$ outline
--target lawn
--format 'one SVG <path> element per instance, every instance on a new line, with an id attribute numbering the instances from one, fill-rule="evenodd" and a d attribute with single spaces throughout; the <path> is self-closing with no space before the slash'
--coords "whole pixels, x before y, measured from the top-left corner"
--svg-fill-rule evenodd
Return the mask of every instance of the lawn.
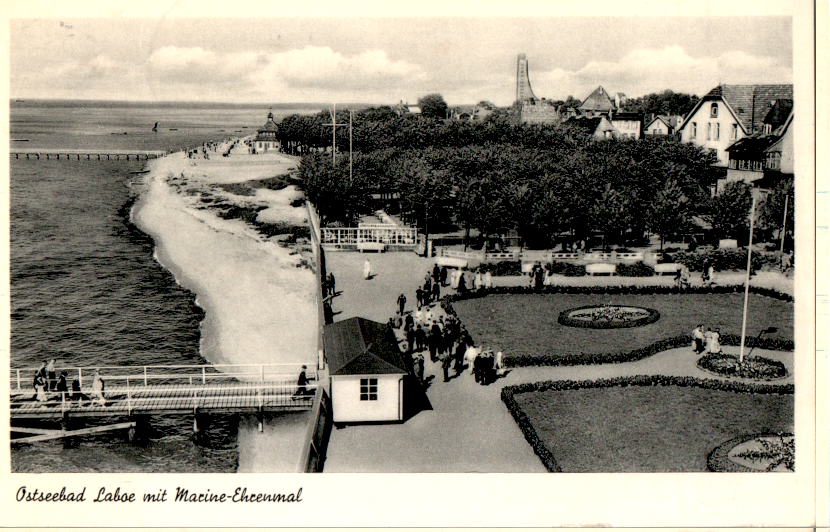
<path id="1" fill-rule="evenodd" d="M 692 329 L 700 322 L 706 327 L 720 328 L 722 334 L 740 334 L 743 294 L 729 294 L 592 295 L 572 294 L 497 294 L 453 303 L 456 312 L 478 344 L 501 349 L 508 355 L 571 354 L 587 353 L 591 354 L 625 352 L 644 347 L 669 337 L 691 334 Z M 575 328 L 561 325 L 557 320 L 561 311 L 579 306 L 608 303 L 654 308 L 660 312 L 660 319 L 652 324 L 633 328 L 600 330 Z M 776 327 L 778 331 L 763 337 L 793 340 L 793 304 L 755 294 L 750 294 L 747 333 L 755 336 L 766 327 Z"/>
<path id="2" fill-rule="evenodd" d="M 713 449 L 725 441 L 749 433 L 793 431 L 793 395 L 749 394 L 689 387 L 667 386 L 628 386 L 557 391 L 549 390 L 515 394 L 515 399 L 564 472 L 706 472 L 706 457 Z"/>

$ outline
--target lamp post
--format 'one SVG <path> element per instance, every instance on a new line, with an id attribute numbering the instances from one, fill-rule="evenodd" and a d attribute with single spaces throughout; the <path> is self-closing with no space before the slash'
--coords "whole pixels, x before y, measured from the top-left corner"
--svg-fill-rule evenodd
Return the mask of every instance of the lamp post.
<path id="1" fill-rule="evenodd" d="M 744 357 L 745 341 L 747 317 L 748 301 L 751 266 L 752 245 L 754 226 L 754 216 L 756 200 L 753 195 L 750 213 L 750 222 L 749 241 L 747 251 L 747 260 L 745 284 L 743 310 L 740 348 L 739 363 L 743 365 Z"/>

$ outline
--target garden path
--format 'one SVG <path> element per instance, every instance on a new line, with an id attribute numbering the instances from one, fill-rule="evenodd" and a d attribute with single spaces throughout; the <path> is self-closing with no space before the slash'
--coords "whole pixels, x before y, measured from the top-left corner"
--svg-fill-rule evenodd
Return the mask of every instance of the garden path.
<path id="1" fill-rule="evenodd" d="M 467 372 L 444 383 L 440 363 L 432 363 L 426 356 L 425 375 L 433 378 L 427 392 L 433 410 L 424 410 L 402 424 L 354 425 L 332 431 L 325 472 L 546 472 L 545 468 L 524 439 L 523 435 L 500 399 L 502 386 L 553 379 L 592 379 L 643 374 L 658 374 L 712 378 L 716 376 L 698 368 L 691 348 L 678 348 L 659 353 L 642 360 L 618 364 L 514 368 L 507 376 L 488 386 L 479 386 Z M 367 282 L 361 276 L 364 254 L 342 252 L 327 254 L 328 267 L 336 276 L 338 290 L 344 292 L 333 300 L 336 321 L 360 315 L 384 323 L 396 310 L 395 299 L 402 290 L 408 298 L 407 310 L 413 308 L 414 292 L 433 262 L 409 253 L 390 253 L 368 256 L 378 276 Z M 756 349 L 752 354 L 782 360 L 792 375 L 793 354 Z M 791 377 L 774 381 L 779 384 L 793 382 Z M 737 352 L 737 348 L 725 347 L 725 352 Z M 526 283 L 526 276 L 515 278 Z"/>

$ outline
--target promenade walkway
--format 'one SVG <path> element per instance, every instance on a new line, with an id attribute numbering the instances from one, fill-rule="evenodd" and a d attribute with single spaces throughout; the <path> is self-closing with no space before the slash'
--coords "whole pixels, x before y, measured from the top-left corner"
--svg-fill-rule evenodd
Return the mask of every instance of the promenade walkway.
<path id="1" fill-rule="evenodd" d="M 500 399 L 500 391 L 503 386 L 545 380 L 608 378 L 618 376 L 654 374 L 718 378 L 696 367 L 697 357 L 687 347 L 665 351 L 639 361 L 620 364 L 584 366 L 522 368 L 511 369 L 507 376 L 488 386 L 478 385 L 468 371 L 444 384 L 440 364 L 430 362 L 426 356 L 425 376 L 433 378 L 427 392 L 433 411 L 422 411 L 402 424 L 354 425 L 332 431 L 325 472 L 546 472 Z M 395 299 L 402 290 L 408 298 L 407 308 L 411 309 L 415 291 L 432 262 L 409 253 L 393 253 L 368 256 L 379 276 L 367 282 L 360 277 L 365 255 L 353 253 L 328 253 L 328 267 L 337 277 L 337 289 L 343 293 L 334 299 L 335 321 L 358 315 L 384 322 L 396 311 Z M 756 350 L 752 354 L 782 360 L 792 373 L 793 353 Z M 792 382 L 792 377 L 775 381 L 779 383 Z M 737 348 L 725 347 L 726 352 L 736 352 Z M 515 279 L 527 282 L 527 276 Z"/>

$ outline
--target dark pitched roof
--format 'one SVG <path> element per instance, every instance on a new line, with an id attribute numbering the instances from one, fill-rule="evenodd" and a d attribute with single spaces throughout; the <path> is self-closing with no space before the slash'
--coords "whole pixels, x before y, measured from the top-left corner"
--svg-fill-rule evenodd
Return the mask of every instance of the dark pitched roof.
<path id="1" fill-rule="evenodd" d="M 726 150 L 728 152 L 732 155 L 745 154 L 761 154 L 765 149 L 779 139 L 775 136 L 754 136 L 752 137 L 746 137 L 738 140 L 729 146 Z"/>
<path id="2" fill-rule="evenodd" d="M 608 116 L 610 120 L 631 121 L 644 121 L 644 116 L 642 113 L 626 112 L 616 112 Z"/>
<path id="3" fill-rule="evenodd" d="M 579 109 L 587 110 L 608 111 L 615 108 L 614 104 L 606 90 L 602 86 L 598 86 L 582 103 L 579 107 Z"/>
<path id="4" fill-rule="evenodd" d="M 274 120 L 273 113 L 269 112 L 266 122 L 262 127 L 258 129 L 258 133 L 267 132 L 278 132 L 278 126 Z"/>
<path id="5" fill-rule="evenodd" d="M 763 120 L 764 124 L 768 124 L 772 127 L 773 131 L 783 125 L 787 120 L 793 109 L 793 101 L 785 99 L 777 99 Z"/>
<path id="6" fill-rule="evenodd" d="M 719 85 L 704 96 L 701 101 L 716 99 L 722 99 L 728 103 L 745 131 L 752 133 L 753 129 L 761 128 L 768 113 L 777 100 L 793 100 L 793 84 L 768 84 L 766 85 Z M 696 111 L 697 105 L 692 113 Z"/>
<path id="7" fill-rule="evenodd" d="M 356 317 L 325 326 L 324 334 L 325 353 L 330 375 L 355 375 L 400 374 L 407 373 L 406 367 L 397 345 L 397 340 L 386 325 L 363 318 Z"/>

